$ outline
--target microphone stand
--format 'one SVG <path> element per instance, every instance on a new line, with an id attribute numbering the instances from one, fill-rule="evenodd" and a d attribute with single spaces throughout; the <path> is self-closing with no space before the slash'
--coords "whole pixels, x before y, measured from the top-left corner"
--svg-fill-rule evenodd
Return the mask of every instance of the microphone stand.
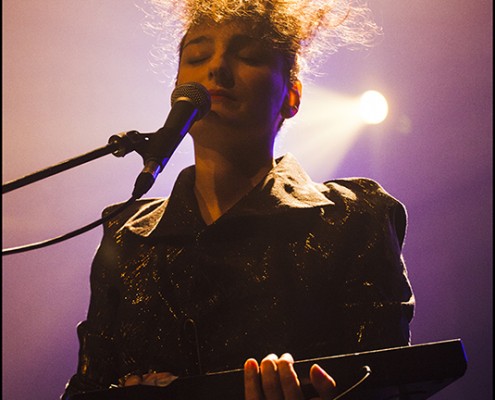
<path id="1" fill-rule="evenodd" d="M 52 166 L 7 183 L 2 186 L 2 194 L 6 193 L 48 177 L 96 159 L 111 153 L 117 157 L 123 157 L 134 150 L 144 158 L 147 149 L 146 145 L 153 133 L 147 133 L 143 134 L 136 131 L 130 131 L 113 135 L 109 139 L 107 145 Z"/>
<path id="2" fill-rule="evenodd" d="M 8 183 L 2 186 L 2 194 L 6 193 L 53 175 L 111 153 L 117 157 L 123 157 L 130 152 L 135 151 L 143 157 L 143 163 L 147 155 L 148 145 L 149 140 L 153 133 L 140 133 L 136 131 L 131 131 L 113 135 L 109 139 L 107 145 L 82 155 L 73 158 Z M 78 229 L 63 235 L 44 241 L 27 245 L 2 250 L 2 255 L 7 255 L 40 248 L 63 241 L 88 231 L 114 217 L 128 207 L 139 197 L 133 194 L 129 200 L 113 211 L 104 217 Z"/>

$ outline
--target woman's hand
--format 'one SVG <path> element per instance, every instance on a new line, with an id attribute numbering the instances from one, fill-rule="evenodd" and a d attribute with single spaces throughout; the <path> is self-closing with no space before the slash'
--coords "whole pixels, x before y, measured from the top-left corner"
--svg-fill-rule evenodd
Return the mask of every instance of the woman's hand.
<path id="1" fill-rule="evenodd" d="M 150 371 L 149 373 L 142 375 L 129 375 L 123 378 L 123 382 L 121 386 L 126 386 L 143 385 L 158 386 L 162 387 L 167 386 L 178 377 L 168 372 L 158 372 Z"/>
<path id="2" fill-rule="evenodd" d="M 293 367 L 294 360 L 290 354 L 286 353 L 279 358 L 275 355 L 271 354 L 264 358 L 259 366 L 255 359 L 248 359 L 244 366 L 245 400 L 305 400 L 301 387 L 301 384 Z M 320 397 L 313 399 L 331 400 L 333 390 L 336 385 L 332 377 L 316 364 L 311 367 L 309 380 L 318 393 Z"/>

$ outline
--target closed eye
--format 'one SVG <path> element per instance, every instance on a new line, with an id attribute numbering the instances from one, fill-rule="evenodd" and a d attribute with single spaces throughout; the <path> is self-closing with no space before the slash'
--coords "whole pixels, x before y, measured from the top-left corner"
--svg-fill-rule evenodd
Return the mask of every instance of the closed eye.
<path id="1" fill-rule="evenodd" d="M 187 64 L 192 65 L 199 65 L 203 63 L 209 59 L 209 56 L 203 56 L 199 57 L 196 57 L 186 58 L 185 61 Z"/>
<path id="2" fill-rule="evenodd" d="M 258 41 L 249 40 L 249 41 L 237 43 L 239 44 L 231 50 L 238 59 L 250 65 L 256 66 L 261 65 L 269 64 L 271 59 L 270 54 Z"/>
<path id="3" fill-rule="evenodd" d="M 237 55 L 238 59 L 247 64 L 255 66 L 264 64 L 265 63 L 265 59 L 263 56 L 259 55 Z"/>

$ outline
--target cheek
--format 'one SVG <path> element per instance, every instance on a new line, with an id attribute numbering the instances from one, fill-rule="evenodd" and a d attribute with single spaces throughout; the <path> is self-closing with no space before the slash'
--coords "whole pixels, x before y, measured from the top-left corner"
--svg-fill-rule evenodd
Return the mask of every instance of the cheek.
<path id="1" fill-rule="evenodd" d="M 179 60 L 176 78 L 177 84 L 192 82 L 197 82 L 202 83 L 201 81 L 202 77 L 207 69 L 206 66 L 193 66 L 184 61 Z"/>
<path id="2" fill-rule="evenodd" d="M 253 83 L 253 87 L 257 100 L 265 106 L 270 109 L 272 113 L 278 113 L 282 107 L 285 95 L 285 84 L 283 79 L 280 74 L 269 71 Z"/>
<path id="3" fill-rule="evenodd" d="M 196 76 L 189 71 L 187 67 L 182 67 L 179 63 L 179 67 L 177 73 L 176 79 L 176 83 L 179 84 L 190 82 L 193 80 L 197 80 L 197 76 Z"/>

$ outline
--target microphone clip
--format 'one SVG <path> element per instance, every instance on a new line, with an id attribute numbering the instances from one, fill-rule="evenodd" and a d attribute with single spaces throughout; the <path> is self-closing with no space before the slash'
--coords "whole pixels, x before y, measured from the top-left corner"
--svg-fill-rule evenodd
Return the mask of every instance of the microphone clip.
<path id="1" fill-rule="evenodd" d="M 148 157 L 148 152 L 149 142 L 151 138 L 155 133 L 141 133 L 137 131 L 133 130 L 133 131 L 124 132 L 117 134 L 112 135 L 109 139 L 108 142 L 109 145 L 113 146 L 114 150 L 112 152 L 113 155 L 117 157 L 123 157 L 129 153 L 135 151 L 143 157 L 143 160 Z"/>

